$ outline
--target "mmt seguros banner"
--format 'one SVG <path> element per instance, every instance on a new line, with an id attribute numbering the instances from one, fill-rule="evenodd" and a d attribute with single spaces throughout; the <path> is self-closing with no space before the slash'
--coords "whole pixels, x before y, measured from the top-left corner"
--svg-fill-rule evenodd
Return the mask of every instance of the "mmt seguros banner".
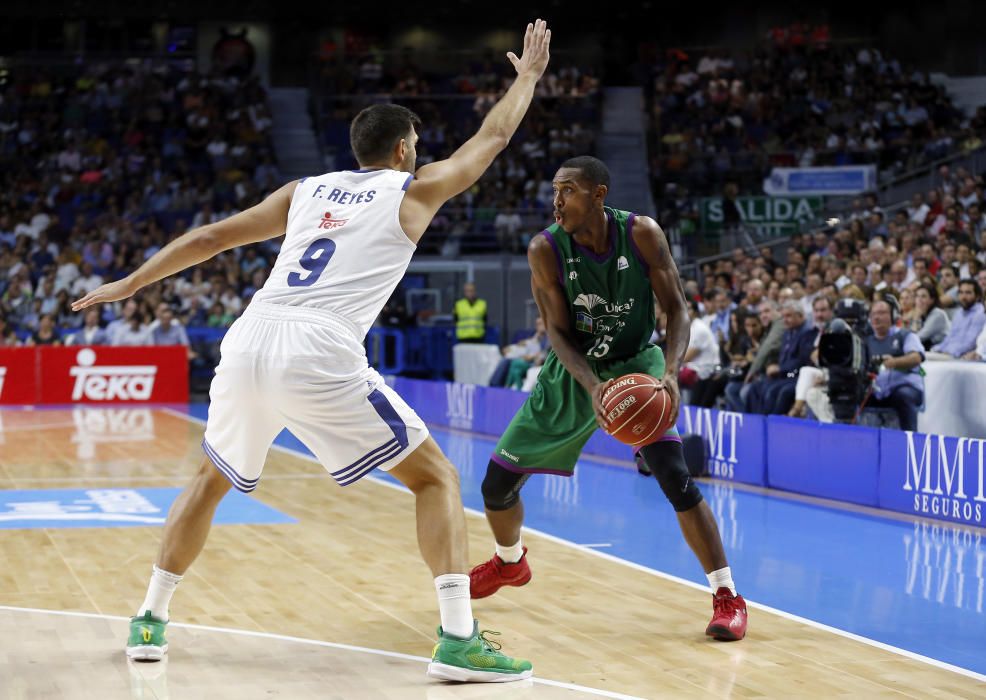
<path id="1" fill-rule="evenodd" d="M 941 436 L 905 431 L 881 430 L 879 493 L 879 507 L 910 514 L 978 526 L 985 526 L 984 513 L 986 508 L 986 439 Z"/>

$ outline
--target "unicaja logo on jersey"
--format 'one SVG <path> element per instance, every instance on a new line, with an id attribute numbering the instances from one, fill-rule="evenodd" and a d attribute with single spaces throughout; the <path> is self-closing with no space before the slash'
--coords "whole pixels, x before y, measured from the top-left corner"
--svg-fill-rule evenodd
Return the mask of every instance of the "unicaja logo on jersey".
<path id="1" fill-rule="evenodd" d="M 577 307 L 580 306 L 584 307 L 590 313 L 594 307 L 599 305 L 608 303 L 607 300 L 600 296 L 595 294 L 579 294 L 574 300 L 573 305 Z"/>
<path id="2" fill-rule="evenodd" d="M 329 230 L 339 228 L 347 223 L 348 219 L 333 219 L 330 212 L 325 212 L 318 226 L 319 229 L 327 229 Z"/>
<path id="3" fill-rule="evenodd" d="M 619 323 L 621 318 L 633 308 L 634 301 L 633 297 L 624 303 L 612 303 L 598 294 L 578 294 L 572 303 L 575 308 L 575 322 L 576 330 L 589 333 L 611 330 Z M 577 307 L 582 307 L 586 311 L 579 311 Z M 599 306 L 604 307 L 597 312 Z"/>
<path id="4" fill-rule="evenodd" d="M 144 366 L 95 366 L 96 352 L 89 348 L 84 348 L 78 352 L 76 358 L 77 366 L 70 368 L 70 375 L 76 377 L 71 398 L 75 401 L 85 398 L 96 401 L 109 401 L 148 400 L 152 393 L 157 367 L 152 365 Z"/>
<path id="5" fill-rule="evenodd" d="M 617 266 L 618 270 L 623 270 L 628 269 L 629 266 L 627 258 L 624 256 L 618 256 Z"/>
<path id="6" fill-rule="evenodd" d="M 576 311 L 575 316 L 575 322 L 576 330 L 587 333 L 593 333 L 594 329 L 594 318 L 592 314 L 592 309 L 600 304 L 605 304 L 606 300 L 600 296 L 595 294 L 579 294 L 575 299 L 573 303 L 573 307 L 583 307 L 586 311 Z"/>

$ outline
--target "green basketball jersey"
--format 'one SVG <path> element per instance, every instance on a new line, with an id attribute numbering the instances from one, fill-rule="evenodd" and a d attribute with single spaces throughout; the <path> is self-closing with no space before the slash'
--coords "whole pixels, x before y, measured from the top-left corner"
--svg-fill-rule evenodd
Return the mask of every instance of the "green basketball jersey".
<path id="1" fill-rule="evenodd" d="M 635 215 L 629 212 L 605 207 L 608 224 L 609 248 L 605 254 L 598 255 L 580 245 L 556 223 L 543 232 L 554 248 L 559 271 L 559 280 L 569 303 L 570 326 L 574 331 L 578 345 L 590 361 L 613 360 L 631 357 L 647 346 L 656 325 L 655 303 L 646 265 L 628 234 Z"/>

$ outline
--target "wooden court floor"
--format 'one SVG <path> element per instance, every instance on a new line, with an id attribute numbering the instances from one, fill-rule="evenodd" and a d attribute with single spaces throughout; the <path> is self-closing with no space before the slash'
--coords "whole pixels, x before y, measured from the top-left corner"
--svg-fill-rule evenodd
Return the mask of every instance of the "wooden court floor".
<path id="1" fill-rule="evenodd" d="M 128 664 L 122 651 L 127 620 L 142 599 L 161 528 L 0 529 L 0 698 L 362 698 L 773 697 L 985 697 L 986 687 L 976 680 L 753 607 L 747 640 L 729 645 L 708 640 L 703 633 L 711 609 L 709 594 L 547 538 L 526 537 L 538 564 L 533 582 L 521 589 L 506 589 L 474 606 L 482 626 L 500 630 L 506 651 L 532 659 L 538 683 L 462 686 L 432 682 L 423 673 L 434 639 L 437 614 L 431 576 L 419 558 L 414 533 L 413 499 L 408 493 L 368 479 L 342 490 L 312 460 L 273 449 L 255 498 L 298 520 L 297 524 L 215 526 L 205 552 L 181 584 L 172 605 L 172 626 L 168 664 Z M 182 486 L 200 459 L 201 424 L 163 409 L 76 410 L 58 411 L 0 411 L 0 489 L 119 488 Z M 469 516 L 471 561 L 487 557 L 491 542 L 483 520 Z"/>

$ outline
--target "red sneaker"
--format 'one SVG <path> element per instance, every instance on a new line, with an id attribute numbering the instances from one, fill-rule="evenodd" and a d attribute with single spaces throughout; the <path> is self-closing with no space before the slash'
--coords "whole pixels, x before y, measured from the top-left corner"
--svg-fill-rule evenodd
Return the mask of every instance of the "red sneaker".
<path id="1" fill-rule="evenodd" d="M 747 610 L 745 601 L 741 595 L 733 596 L 728 588 L 720 586 L 713 598 L 714 613 L 705 634 L 721 641 L 738 641 L 745 637 L 747 625 Z"/>
<path id="2" fill-rule="evenodd" d="M 517 563 L 506 563 L 496 554 L 489 560 L 473 568 L 470 573 L 471 584 L 470 588 L 472 600 L 488 597 L 505 585 L 516 586 L 523 586 L 531 580 L 532 574 L 526 559 L 527 547 L 523 547 L 523 556 Z"/>

